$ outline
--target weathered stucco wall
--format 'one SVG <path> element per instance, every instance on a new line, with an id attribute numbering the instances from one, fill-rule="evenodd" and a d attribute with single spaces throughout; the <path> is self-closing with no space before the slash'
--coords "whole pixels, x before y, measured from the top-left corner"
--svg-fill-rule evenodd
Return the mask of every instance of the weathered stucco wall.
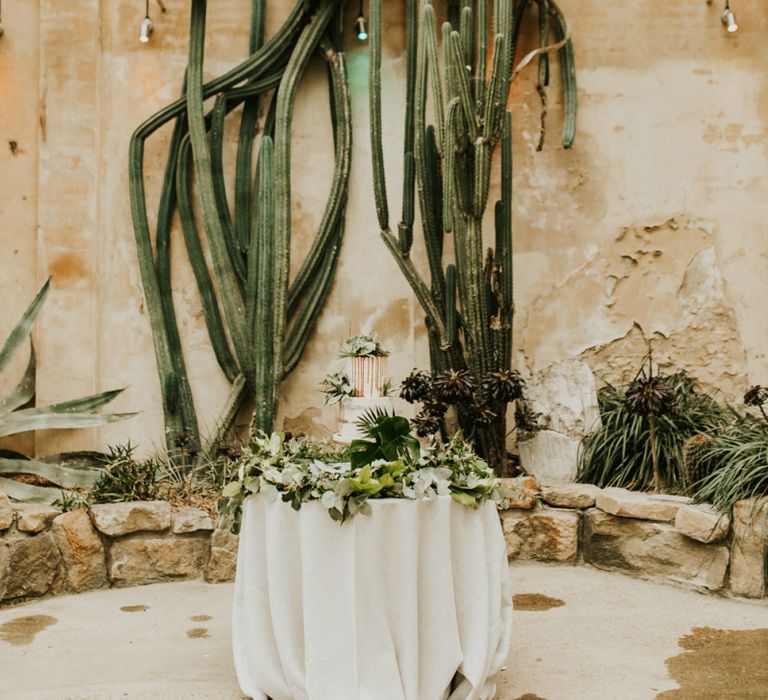
<path id="1" fill-rule="evenodd" d="M 720 25 L 718 3 L 623 0 L 613 3 L 561 0 L 573 26 L 580 97 L 579 129 L 574 149 L 565 152 L 558 143 L 561 115 L 557 84 L 551 86 L 545 150 L 538 152 L 540 106 L 530 71 L 513 87 L 515 178 L 516 363 L 526 373 L 565 358 L 585 358 L 600 379 L 617 381 L 634 371 L 651 337 L 657 360 L 667 367 L 684 367 L 734 397 L 750 382 L 768 383 L 768 343 L 766 225 L 768 218 L 768 90 L 766 86 L 768 10 L 759 0 L 738 2 L 739 33 L 729 36 Z M 128 204 L 127 145 L 135 126 L 178 94 L 186 61 L 188 1 L 150 2 L 156 29 L 148 46 L 136 41 L 144 4 L 128 0 L 4 0 L 5 35 L 0 40 L 0 237 L 4 253 L 0 276 L 5 291 L 0 330 L 4 337 L 46 276 L 53 274 L 53 289 L 34 334 L 39 357 L 38 402 L 45 403 L 112 387 L 128 387 L 113 408 L 142 412 L 135 419 L 86 435 L 37 435 L 38 452 L 130 441 L 148 452 L 162 445 L 162 418 L 150 330 L 142 294 Z M 354 151 L 346 236 L 335 288 L 303 361 L 284 386 L 281 417 L 289 427 L 319 431 L 333 428 L 335 410 L 323 407 L 319 379 L 341 364 L 334 358 L 341 338 L 374 329 L 393 352 L 389 368 L 394 379 L 428 362 L 419 308 L 378 236 L 372 197 L 368 133 L 367 48 L 349 36 L 348 64 L 354 123 Z M 332 156 L 324 68 L 313 64 L 302 86 L 294 128 L 294 261 L 298 260 L 318 222 L 327 193 Z M 175 230 L 175 289 L 187 360 L 204 427 L 216 417 L 227 390 L 208 344 L 193 279 L 185 263 L 179 230 Z M 403 3 L 385 2 L 384 129 L 392 212 L 399 211 L 404 62 Z M 246 54 L 248 2 L 210 2 L 206 76 L 218 75 Z M 147 142 L 146 164 L 150 211 L 155 209 L 168 129 Z M 268 31 L 274 31 L 293 3 L 288 0 L 269 0 Z"/>

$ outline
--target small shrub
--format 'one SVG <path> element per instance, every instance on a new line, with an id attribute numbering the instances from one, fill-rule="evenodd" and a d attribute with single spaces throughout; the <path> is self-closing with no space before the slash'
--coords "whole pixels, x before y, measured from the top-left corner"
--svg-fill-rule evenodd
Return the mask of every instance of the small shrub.
<path id="1" fill-rule="evenodd" d="M 109 448 L 102 474 L 90 492 L 90 502 L 95 503 L 124 502 L 131 501 L 153 500 L 157 495 L 157 485 L 159 465 L 157 461 L 152 459 L 138 461 L 133 458 L 135 447 L 129 443 L 125 445 L 120 445 Z"/>

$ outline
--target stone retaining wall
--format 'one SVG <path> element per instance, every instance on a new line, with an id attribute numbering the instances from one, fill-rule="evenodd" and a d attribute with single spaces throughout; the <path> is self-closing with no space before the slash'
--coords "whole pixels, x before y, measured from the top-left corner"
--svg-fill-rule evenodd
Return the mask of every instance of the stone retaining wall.
<path id="1" fill-rule="evenodd" d="M 14 604 L 36 597 L 111 587 L 122 587 L 158 582 L 201 577 L 210 582 L 231 581 L 234 577 L 238 536 L 214 528 L 212 518 L 203 510 L 190 507 L 173 512 L 169 503 L 160 501 L 93 505 L 90 509 L 65 512 L 50 507 L 11 503 L 0 492 L 0 605 Z"/>
<path id="2" fill-rule="evenodd" d="M 515 494 L 509 508 L 500 513 L 510 559 L 527 559 L 574 564 L 586 564 L 643 578 L 674 583 L 705 592 L 720 592 L 752 598 L 764 598 L 766 594 L 765 558 L 768 547 L 768 498 L 739 501 L 734 508 L 734 521 L 706 505 L 693 505 L 686 497 L 637 493 L 617 488 L 600 488 L 589 484 L 538 485 L 532 477 L 505 481 Z"/>
<path id="3" fill-rule="evenodd" d="M 766 596 L 764 561 L 768 547 L 768 498 L 736 503 L 733 520 L 704 505 L 691 505 L 688 499 L 676 496 L 643 494 L 583 484 L 538 485 L 532 477 L 505 481 L 516 495 L 500 514 L 510 559 L 530 559 L 567 564 L 584 564 L 663 582 L 671 582 L 705 592 L 717 592 L 760 599 Z M 201 577 L 210 582 L 232 581 L 234 577 L 238 537 L 217 529 L 206 511 L 191 507 L 175 511 L 164 501 L 93 505 L 90 509 L 63 512 L 51 507 L 13 504 L 0 493 L 0 605 L 11 605 L 42 596 Z"/>

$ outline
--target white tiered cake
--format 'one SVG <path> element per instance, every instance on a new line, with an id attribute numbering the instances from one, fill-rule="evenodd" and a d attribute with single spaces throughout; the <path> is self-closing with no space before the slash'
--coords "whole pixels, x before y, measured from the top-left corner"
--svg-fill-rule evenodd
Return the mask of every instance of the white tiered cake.
<path id="1" fill-rule="evenodd" d="M 365 437 L 364 433 L 358 428 L 357 422 L 367 411 L 379 408 L 392 413 L 392 402 L 384 393 L 384 372 L 385 356 L 361 356 L 351 358 L 352 365 L 351 380 L 354 396 L 343 400 L 341 406 L 338 432 L 334 434 L 333 439 L 335 443 L 349 445 L 354 439 L 361 439 Z"/>

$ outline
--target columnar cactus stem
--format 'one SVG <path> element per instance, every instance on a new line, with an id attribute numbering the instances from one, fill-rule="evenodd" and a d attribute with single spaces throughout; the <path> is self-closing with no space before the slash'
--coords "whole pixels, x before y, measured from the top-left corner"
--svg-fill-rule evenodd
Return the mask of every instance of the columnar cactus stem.
<path id="1" fill-rule="evenodd" d="M 199 290 L 203 314 L 217 360 L 233 389 L 201 455 L 215 456 L 216 445 L 224 438 L 242 404 L 256 397 L 254 425 L 272 431 L 280 382 L 296 365 L 328 295 L 336 267 L 343 232 L 351 146 L 350 112 L 343 56 L 322 38 L 334 15 L 340 23 L 342 0 L 297 3 L 280 29 L 267 42 L 263 41 L 265 0 L 252 0 L 250 57 L 225 74 L 203 85 L 202 72 L 206 0 L 192 0 L 190 31 L 190 60 L 185 82 L 186 94 L 142 124 L 131 139 L 130 160 L 131 206 L 142 277 L 152 327 L 164 404 L 168 450 L 176 450 L 177 437 L 187 432 L 188 444 L 197 451 L 200 440 L 173 309 L 170 272 L 170 223 L 177 203 L 185 245 Z M 290 124 L 296 91 L 308 59 L 319 47 L 328 62 L 336 163 L 328 202 L 318 231 L 293 285 L 288 285 L 290 221 L 284 213 L 290 209 Z M 143 171 L 144 142 L 152 133 L 174 117 L 176 121 L 163 186 L 155 246 L 147 218 Z M 235 167 L 234 214 L 230 211 L 226 191 L 222 140 L 227 116 L 244 101 Z M 264 123 L 255 186 L 251 181 L 251 166 L 258 121 L 258 96 L 278 87 Z M 195 216 L 199 209 L 213 264 L 211 268 L 206 261 Z M 191 175 L 194 171 L 199 207 L 194 207 Z M 204 100 L 216 96 L 212 111 L 203 112 Z"/>
<path id="2" fill-rule="evenodd" d="M 511 119 L 506 107 L 510 83 L 521 67 L 513 72 L 515 46 L 528 0 L 502 0 L 494 1 L 491 34 L 493 45 L 490 75 L 486 75 L 489 33 L 487 0 L 462 0 L 459 12 L 449 10 L 450 21 L 442 25 L 444 77 L 437 70 L 438 48 L 432 1 L 423 0 L 417 34 L 413 1 L 408 3 L 407 28 L 408 46 L 403 211 L 398 241 L 389 230 L 381 137 L 381 0 L 371 0 L 371 48 L 370 79 L 371 130 L 375 199 L 383 239 L 410 284 L 425 313 L 433 371 L 469 368 L 478 383 L 492 371 L 510 369 L 512 357 L 513 278 L 512 261 L 512 169 Z M 473 425 L 470 409 L 458 410 L 458 421 L 493 466 L 504 469 L 507 405 L 487 399 L 496 417 L 490 429 Z M 501 140 L 501 200 L 495 204 L 495 247 L 485 256 L 482 226 L 488 204 L 493 153 Z M 430 278 L 429 283 L 418 274 L 409 258 L 413 226 L 411 162 L 414 169 Z M 564 79 L 567 140 L 574 132 L 575 84 L 570 43 L 564 42 L 560 53 Z M 554 0 L 536 0 L 555 20 L 556 34 L 564 34 L 568 28 Z M 453 261 L 444 259 L 443 234 L 450 232 L 454 235 Z M 554 51 L 558 46 L 544 46 L 549 26 L 541 18 L 540 51 Z M 427 96 L 431 84 L 432 124 L 427 117 Z"/>

